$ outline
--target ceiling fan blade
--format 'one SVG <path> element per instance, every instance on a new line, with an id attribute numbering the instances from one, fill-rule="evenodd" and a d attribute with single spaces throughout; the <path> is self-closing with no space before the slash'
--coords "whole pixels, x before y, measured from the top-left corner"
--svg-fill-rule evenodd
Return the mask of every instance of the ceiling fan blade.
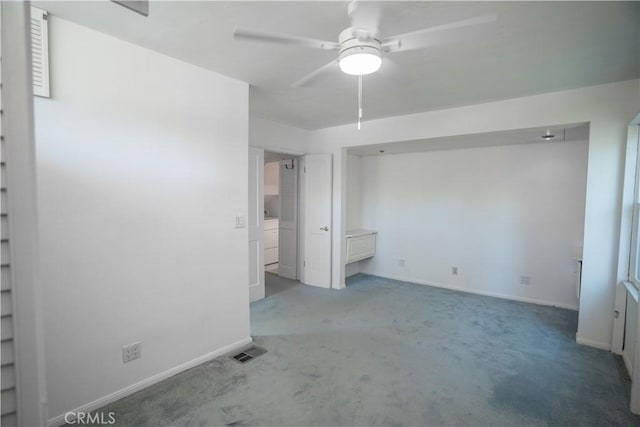
<path id="1" fill-rule="evenodd" d="M 473 32 L 463 31 L 461 29 L 495 22 L 498 18 L 497 14 L 487 14 L 468 19 L 453 22 L 446 24 L 406 33 L 386 38 L 382 42 L 382 47 L 385 52 L 398 52 L 429 47 L 462 40 L 467 39 L 474 39 L 477 35 L 477 29 Z"/>
<path id="2" fill-rule="evenodd" d="M 234 28 L 234 38 L 241 39 L 266 42 L 275 43 L 296 45 L 327 50 L 337 50 L 339 47 L 338 43 L 310 38 L 284 34 L 258 31 L 240 28 Z"/>
<path id="3" fill-rule="evenodd" d="M 352 0 L 348 7 L 348 13 L 351 20 L 351 26 L 355 29 L 362 29 L 370 31 L 373 37 L 377 37 L 381 18 L 383 11 L 383 3 L 375 1 Z"/>
<path id="4" fill-rule="evenodd" d="M 332 61 L 324 65 L 303 77 L 291 85 L 294 87 L 301 87 L 305 85 L 319 75 L 333 68 L 337 65 L 338 61 L 337 59 L 333 59 Z"/>

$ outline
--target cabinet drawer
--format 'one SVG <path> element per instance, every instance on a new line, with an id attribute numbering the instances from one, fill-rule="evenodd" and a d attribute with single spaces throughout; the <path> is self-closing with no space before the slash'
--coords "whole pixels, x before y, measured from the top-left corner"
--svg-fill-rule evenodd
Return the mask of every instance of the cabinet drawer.
<path id="1" fill-rule="evenodd" d="M 275 248 L 265 249 L 265 258 L 264 256 L 265 261 L 265 265 L 270 264 L 277 262 L 278 262 L 278 249 L 277 247 Z"/>
<path id="2" fill-rule="evenodd" d="M 279 233 L 277 229 L 273 230 L 265 230 L 264 233 L 264 245 L 265 249 L 273 248 L 277 248 L 278 246 L 278 235 Z"/>
<path id="3" fill-rule="evenodd" d="M 376 234 L 369 234 L 361 236 L 347 238 L 347 263 L 374 256 L 375 252 L 375 243 Z"/>

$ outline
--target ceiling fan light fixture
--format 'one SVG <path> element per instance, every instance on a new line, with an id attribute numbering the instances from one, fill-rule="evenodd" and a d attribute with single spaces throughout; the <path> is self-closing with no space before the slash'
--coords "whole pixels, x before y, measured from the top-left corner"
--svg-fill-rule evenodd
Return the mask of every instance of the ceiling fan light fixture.
<path id="1" fill-rule="evenodd" d="M 340 47 L 339 52 L 338 61 L 340 69 L 345 73 L 351 75 L 367 75 L 375 72 L 380 68 L 382 61 L 382 48 L 379 40 L 366 30 L 360 30 L 349 27 L 341 32 L 339 36 L 339 43 Z"/>
<path id="2" fill-rule="evenodd" d="M 351 75 L 367 75 L 376 72 L 380 67 L 382 62 L 381 55 L 373 49 L 368 49 L 364 48 L 360 51 L 356 50 L 352 52 L 348 52 L 340 57 L 339 62 L 340 69 L 345 73 Z"/>

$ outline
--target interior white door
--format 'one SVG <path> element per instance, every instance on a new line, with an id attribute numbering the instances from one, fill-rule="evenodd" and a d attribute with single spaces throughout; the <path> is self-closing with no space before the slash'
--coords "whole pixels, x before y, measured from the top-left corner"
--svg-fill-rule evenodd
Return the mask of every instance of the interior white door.
<path id="1" fill-rule="evenodd" d="M 331 284 L 331 242 L 332 186 L 332 158 L 330 154 L 318 154 L 304 156 L 305 167 L 304 172 L 304 225 L 305 229 L 304 244 L 304 284 L 329 288 Z"/>
<path id="2" fill-rule="evenodd" d="M 250 302 L 265 298 L 264 248 L 264 149 L 249 147 L 249 166 L 248 170 L 249 174 L 248 229 L 249 243 L 249 290 Z"/>
<path id="3" fill-rule="evenodd" d="M 297 200 L 297 183 L 298 163 L 296 159 L 288 159 L 280 162 L 279 183 L 279 190 L 281 207 L 280 211 L 279 228 L 279 254 L 278 275 L 290 279 L 297 279 L 297 221 L 298 223 Z"/>

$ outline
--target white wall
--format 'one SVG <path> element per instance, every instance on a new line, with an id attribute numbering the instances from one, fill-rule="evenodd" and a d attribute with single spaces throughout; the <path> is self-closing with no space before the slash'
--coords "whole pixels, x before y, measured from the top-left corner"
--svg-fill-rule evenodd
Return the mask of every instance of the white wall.
<path id="1" fill-rule="evenodd" d="M 353 155 L 347 155 L 347 173 L 346 206 L 346 230 L 358 229 L 362 228 L 362 196 L 361 173 L 361 157 Z M 345 278 L 354 275 L 360 272 L 363 261 L 357 261 L 345 265 Z"/>
<path id="2" fill-rule="evenodd" d="M 256 117 L 250 117 L 249 122 L 249 145 L 251 146 L 264 148 L 274 152 L 300 155 L 309 153 L 309 131 L 299 128 Z"/>
<path id="3" fill-rule="evenodd" d="M 346 173 L 345 147 L 449 136 L 589 122 L 590 130 L 585 217 L 583 282 L 577 338 L 578 342 L 607 349 L 610 348 L 615 285 L 618 280 L 617 265 L 620 222 L 620 199 L 624 161 L 624 153 L 628 124 L 638 112 L 640 101 L 638 79 L 616 83 L 487 103 L 364 122 L 360 132 L 354 124 L 312 131 L 310 135 L 310 147 L 313 152 L 334 153 L 333 254 L 333 288 L 344 287 L 343 238 L 346 224 L 345 217 L 346 191 L 344 177 Z"/>
<path id="4" fill-rule="evenodd" d="M 361 165 L 361 157 L 353 155 L 347 155 L 347 195 L 346 228 L 348 230 L 362 228 L 362 190 Z"/>
<path id="5" fill-rule="evenodd" d="M 41 264 L 40 277 L 44 284 L 46 359 L 50 416 L 58 421 L 65 412 L 88 404 L 99 405 L 118 396 L 117 391 L 158 379 L 161 375 L 249 341 L 248 237 L 246 228 L 234 228 L 235 214 L 247 215 L 248 191 L 248 85 L 67 22 L 50 17 L 51 99 L 36 99 L 36 135 L 40 228 Z M 142 342 L 142 358 L 123 365 L 121 348 L 133 342 Z"/>
<path id="6" fill-rule="evenodd" d="M 264 166 L 264 208 L 270 217 L 280 218 L 280 209 L 279 182 L 280 166 L 279 162 L 267 162 Z"/>
<path id="7" fill-rule="evenodd" d="M 264 195 L 279 195 L 279 171 L 280 167 L 279 162 L 275 162 L 269 162 L 265 163 L 264 168 Z"/>
<path id="8" fill-rule="evenodd" d="M 279 218 L 281 216 L 280 195 L 266 195 L 264 198 L 264 209 L 266 210 L 269 217 Z"/>
<path id="9" fill-rule="evenodd" d="M 370 274 L 526 301 L 577 309 L 575 248 L 582 245 L 586 179 L 587 143 L 583 141 L 516 145 L 363 157 L 360 180 L 362 187 L 362 223 L 365 228 L 378 231 L 376 256 L 362 265 L 362 271 Z M 532 282 L 528 285 L 520 284 L 520 276 L 529 276 Z M 458 275 L 451 274 L 454 266 L 458 268 Z M 404 260 L 404 266 L 398 265 L 398 260 Z"/>

